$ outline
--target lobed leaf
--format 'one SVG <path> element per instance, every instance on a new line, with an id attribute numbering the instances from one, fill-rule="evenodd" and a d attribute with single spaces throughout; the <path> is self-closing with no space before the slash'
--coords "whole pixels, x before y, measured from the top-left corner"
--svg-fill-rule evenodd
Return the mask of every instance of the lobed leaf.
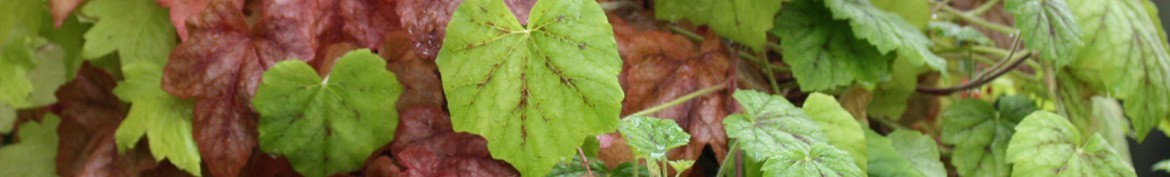
<path id="1" fill-rule="evenodd" d="M 945 71 L 946 67 L 945 61 L 931 52 L 929 48 L 932 42 L 917 28 L 898 15 L 877 9 L 869 0 L 824 0 L 825 5 L 832 13 L 832 18 L 840 20 L 848 20 L 854 33 L 859 38 L 864 39 L 877 48 L 883 55 L 896 49 L 899 56 L 909 58 L 911 63 L 916 66 L 926 65 L 936 70 Z"/>
<path id="2" fill-rule="evenodd" d="M 845 110 L 832 96 L 821 93 L 812 93 L 806 100 L 802 109 L 817 125 L 821 127 L 828 139 L 828 143 L 849 153 L 857 166 L 862 170 L 866 169 L 867 147 L 865 134 L 861 126 L 848 111 Z"/>
<path id="3" fill-rule="evenodd" d="M 1016 26 L 1021 30 L 1021 36 L 1025 45 L 1029 49 L 1037 51 L 1041 54 L 1040 58 L 1050 62 L 1054 62 L 1058 67 L 1066 65 L 1075 60 L 1075 49 L 1084 45 L 1080 37 L 1080 28 L 1064 0 L 1007 0 L 1004 5 L 1005 9 L 1014 14 Z"/>
<path id="4" fill-rule="evenodd" d="M 991 104 L 981 100 L 967 99 L 958 102 L 946 108 L 940 117 L 942 121 L 942 133 L 940 138 L 943 143 L 955 146 L 950 162 L 955 166 L 957 173 L 962 176 L 1007 176 L 1012 171 L 1005 158 L 1007 145 L 1019 120 L 1005 117 L 994 108 Z"/>
<path id="5" fill-rule="evenodd" d="M 252 101 L 252 105 L 261 115 L 258 127 L 260 148 L 267 153 L 286 156 L 297 171 L 307 176 L 326 176 L 334 173 L 351 171 L 359 169 L 368 157 L 378 149 L 391 141 L 398 123 L 398 115 L 396 110 L 392 108 L 403 88 L 398 82 L 394 74 L 385 70 L 385 61 L 368 50 L 359 50 L 350 52 L 338 59 L 331 73 L 322 80 L 312 68 L 301 60 L 290 60 L 278 63 L 264 74 L 264 79 Z"/>
<path id="6" fill-rule="evenodd" d="M 1013 136 L 1007 150 L 1007 160 L 1013 164 L 1012 176 L 1035 176 L 1040 177 L 1057 176 L 1136 176 L 1135 171 L 1127 163 L 1123 163 L 1119 156 L 1099 133 L 1084 138 L 1069 121 L 1063 117 L 1049 112 L 1038 111 L 1026 117 L 1016 128 L 1017 134 Z"/>
<path id="7" fill-rule="evenodd" d="M 784 61 L 790 65 L 802 91 L 818 91 L 829 90 L 857 83 L 864 85 L 874 85 L 885 75 L 889 72 L 889 64 L 894 58 L 890 55 L 884 55 L 872 46 L 857 42 L 858 38 L 848 31 L 850 27 L 843 21 L 836 20 L 824 15 L 828 11 L 811 1 L 793 2 L 787 10 L 782 11 L 776 16 L 775 27 L 771 32 L 785 42 L 780 44 L 784 51 Z"/>
<path id="8" fill-rule="evenodd" d="M 162 65 L 146 62 L 139 62 L 122 67 L 126 79 L 118 84 L 113 92 L 121 99 L 132 103 L 129 112 L 121 123 L 114 135 L 115 141 L 119 152 L 124 152 L 135 147 L 140 139 L 147 138 L 152 155 L 157 162 L 167 158 L 179 168 L 197 176 L 201 175 L 201 157 L 192 132 L 192 122 L 194 105 L 192 101 L 178 98 L 173 96 L 161 89 Z"/>
<path id="9" fill-rule="evenodd" d="M 713 31 L 734 41 L 741 43 L 756 51 L 762 50 L 767 40 L 766 32 L 772 28 L 773 17 L 781 8 L 782 0 L 669 0 L 667 1 L 654 1 L 654 10 L 656 18 L 671 21 L 686 19 L 697 25 L 709 25 Z"/>
<path id="10" fill-rule="evenodd" d="M 902 176 L 911 177 L 939 177 L 946 176 L 946 170 L 943 165 L 939 160 L 939 153 L 936 145 L 931 137 L 916 132 L 903 130 L 896 130 L 885 138 L 873 131 L 868 131 L 866 135 L 869 147 L 868 151 L 871 156 L 868 162 L 872 168 L 869 168 L 868 175 L 876 177 Z"/>
<path id="11" fill-rule="evenodd" d="M 512 163 L 524 176 L 535 176 L 547 174 L 559 159 L 574 154 L 582 139 L 603 133 L 614 131 L 617 127 L 623 93 L 617 79 L 621 64 L 613 37 L 613 32 L 605 17 L 604 12 L 596 2 L 587 0 L 545 0 L 537 2 L 531 11 L 528 26 L 522 26 L 501 0 L 467 0 L 456 10 L 446 31 L 446 37 L 436 60 L 443 82 L 443 89 L 449 102 L 452 124 L 455 131 L 475 133 L 486 138 L 493 157 Z"/>
<path id="12" fill-rule="evenodd" d="M 55 165 L 55 158 L 57 154 L 58 146 L 58 138 L 56 129 L 61 121 L 56 115 L 49 114 L 44 117 L 40 123 L 34 122 L 26 122 L 22 124 L 20 129 L 16 135 L 20 140 L 18 143 L 7 145 L 0 149 L 0 161 L 0 173 L 10 176 L 56 176 Z"/>
<path id="13" fill-rule="evenodd" d="M 669 120 L 644 116 L 632 116 L 624 119 L 619 126 L 619 131 L 624 135 L 627 142 L 634 151 L 637 156 L 657 161 L 666 160 L 666 153 L 670 150 L 687 144 L 691 136 L 685 132 L 673 120 Z"/>

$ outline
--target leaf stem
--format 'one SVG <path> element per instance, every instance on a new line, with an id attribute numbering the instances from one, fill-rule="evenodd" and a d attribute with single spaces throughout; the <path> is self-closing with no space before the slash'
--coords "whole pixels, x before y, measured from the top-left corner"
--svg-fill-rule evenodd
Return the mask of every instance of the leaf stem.
<path id="1" fill-rule="evenodd" d="M 999 0 L 991 0 L 986 2 L 978 7 L 966 13 L 974 16 L 975 15 L 979 15 L 993 8 L 997 4 L 1001 1 Z"/>
<path id="2" fill-rule="evenodd" d="M 577 149 L 582 160 L 584 166 L 587 172 L 588 177 L 595 177 L 591 169 L 591 167 L 582 149 L 581 148 L 577 148 Z"/>
<path id="3" fill-rule="evenodd" d="M 1033 55 L 1029 52 L 1021 57 L 1017 58 L 1013 58 L 1020 43 L 1020 38 L 1017 37 L 1013 43 L 1012 50 L 1004 60 L 1002 60 L 994 66 L 988 72 L 979 74 L 973 81 L 956 86 L 943 88 L 934 88 L 922 86 L 918 86 L 916 89 L 917 92 L 922 93 L 938 95 L 947 95 L 956 92 L 976 88 L 990 82 L 1016 68 Z"/>
<path id="4" fill-rule="evenodd" d="M 985 20 L 974 15 L 954 8 L 949 6 L 940 6 L 944 13 L 945 12 L 952 14 L 955 16 L 979 26 L 983 27 L 990 30 L 996 31 L 1007 34 L 1017 34 L 1018 30 L 1012 27 L 994 23 Z"/>
<path id="5" fill-rule="evenodd" d="M 732 143 L 732 144 L 729 148 L 729 150 L 727 154 L 726 154 L 724 158 L 724 162 L 722 163 L 718 169 L 716 174 L 715 177 L 723 177 L 723 173 L 725 168 L 728 163 L 729 160 L 733 163 L 739 163 L 736 161 L 731 159 L 734 153 L 738 151 L 739 141 L 736 141 Z"/>
<path id="6" fill-rule="evenodd" d="M 626 117 L 639 116 L 644 116 L 658 112 L 685 102 L 703 95 L 713 92 L 725 89 L 729 85 L 728 81 L 723 83 L 718 84 L 696 91 L 691 93 L 670 101 L 653 107 L 649 108 L 643 110 L 626 116 Z"/>

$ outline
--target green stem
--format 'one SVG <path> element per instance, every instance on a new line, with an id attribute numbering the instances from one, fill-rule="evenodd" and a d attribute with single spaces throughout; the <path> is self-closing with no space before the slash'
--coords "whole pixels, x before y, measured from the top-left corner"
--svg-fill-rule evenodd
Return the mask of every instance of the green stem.
<path id="1" fill-rule="evenodd" d="M 713 92 L 725 89 L 729 84 L 725 82 L 696 91 L 665 103 L 649 108 L 643 110 L 626 116 L 628 117 L 637 116 L 644 116 L 658 112 L 685 102 L 700 96 Z"/>
<path id="2" fill-rule="evenodd" d="M 977 8 L 967 12 L 969 14 L 974 16 L 975 15 L 979 15 L 993 8 L 997 4 L 998 4 L 1000 0 L 991 0 L 986 2 Z"/>
<path id="3" fill-rule="evenodd" d="M 729 149 L 728 153 L 726 154 L 724 159 L 724 163 L 722 163 L 718 169 L 716 174 L 715 177 L 722 177 L 725 168 L 729 161 L 733 163 L 737 162 L 734 160 L 732 160 L 733 154 L 738 151 L 739 142 L 738 140 L 734 142 L 733 142 Z"/>
<path id="4" fill-rule="evenodd" d="M 1007 34 L 1017 34 L 1018 30 L 1012 27 L 994 23 L 985 20 L 968 13 L 959 10 L 952 7 L 946 6 L 942 6 L 941 9 L 945 12 L 952 14 L 962 19 L 967 21 L 990 30 L 996 31 Z"/>
<path id="5" fill-rule="evenodd" d="M 660 165 L 661 174 L 660 177 L 669 177 L 668 173 L 669 173 L 668 169 L 668 165 L 666 161 L 665 160 L 661 160 L 658 162 Z"/>

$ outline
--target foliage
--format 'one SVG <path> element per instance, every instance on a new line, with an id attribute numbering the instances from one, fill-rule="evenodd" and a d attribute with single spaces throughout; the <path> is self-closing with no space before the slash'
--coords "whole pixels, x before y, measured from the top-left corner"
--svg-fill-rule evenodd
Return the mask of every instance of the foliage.
<path id="1" fill-rule="evenodd" d="M 1007 150 L 1007 160 L 1013 164 L 1012 176 L 1136 176 L 1133 168 L 1126 163 L 1122 163 L 1118 155 L 1099 134 L 1083 137 L 1067 119 L 1058 115 L 1048 112 L 1038 111 L 1029 115 L 1016 127 L 1017 133 L 1012 138 Z"/>
<path id="2" fill-rule="evenodd" d="M 793 105 L 785 98 L 749 90 L 736 91 L 734 96 L 744 109 L 745 113 L 731 115 L 724 120 L 729 138 L 733 138 L 743 144 L 742 148 L 747 155 L 753 159 L 759 159 L 765 161 L 762 169 L 766 176 L 815 176 L 831 174 L 835 176 L 863 176 L 862 171 L 854 162 L 849 152 L 829 144 L 829 138 L 822 130 L 820 126 L 801 110 Z M 842 136 L 838 134 L 829 134 L 833 136 Z M 834 130 L 848 130 L 842 128 Z M 815 103 L 813 106 L 822 106 Z M 827 125 L 840 126 L 834 124 Z"/>
<path id="3" fill-rule="evenodd" d="M 61 120 L 56 116 L 51 114 L 44 117 L 41 123 L 33 122 L 27 122 L 21 125 L 21 129 L 17 134 L 22 139 L 18 144 L 7 146 L 0 148 L 0 157 L 5 157 L 0 160 L 0 172 L 13 176 L 56 176 L 54 168 L 54 161 L 57 153 L 58 145 L 58 138 L 56 130 Z"/>
<path id="4" fill-rule="evenodd" d="M 616 77 L 621 67 L 612 33 L 600 7 L 594 1 L 580 0 L 564 1 L 542 0 L 534 6 L 527 26 L 521 26 L 507 9 L 503 0 L 466 0 L 455 12 L 447 29 L 447 36 L 436 60 L 451 111 L 452 125 L 456 131 L 466 131 L 484 136 L 494 157 L 510 162 L 526 176 L 536 176 L 546 174 L 559 158 L 570 156 L 580 144 L 578 140 L 617 129 L 620 105 L 623 95 Z"/>
<path id="5" fill-rule="evenodd" d="M 762 50 L 767 40 L 765 32 L 772 28 L 772 18 L 781 8 L 782 0 L 675 0 L 671 1 L 654 1 L 656 18 L 671 21 L 685 19 L 697 25 L 708 25 L 717 33 L 735 41 L 739 42 L 757 51 Z"/>
<path id="6" fill-rule="evenodd" d="M 670 150 L 679 146 L 686 145 L 689 141 L 690 135 L 685 132 L 673 121 L 650 117 L 642 116 L 633 116 L 625 118 L 619 126 L 619 131 L 624 135 L 635 154 L 639 157 L 657 161 L 666 160 L 666 153 Z"/>

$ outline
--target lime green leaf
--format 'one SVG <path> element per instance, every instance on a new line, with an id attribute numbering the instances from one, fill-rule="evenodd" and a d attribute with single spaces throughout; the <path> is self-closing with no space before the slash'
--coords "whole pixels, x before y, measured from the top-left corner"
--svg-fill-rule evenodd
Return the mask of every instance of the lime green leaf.
<path id="1" fill-rule="evenodd" d="M 826 176 L 859 177 L 865 175 L 853 162 L 848 153 L 844 151 L 823 143 L 816 143 L 809 147 L 803 147 L 781 152 L 778 156 L 767 160 L 763 166 L 764 175 L 776 177 L 793 177 Z"/>
<path id="2" fill-rule="evenodd" d="M 55 93 L 60 86 L 67 82 L 68 77 L 66 74 L 68 73 L 65 61 L 65 52 L 60 46 L 52 45 L 42 45 L 39 50 L 36 50 L 33 55 L 33 59 L 36 66 L 27 72 L 28 81 L 36 81 L 31 83 L 33 90 L 27 97 L 28 105 L 19 108 L 37 107 L 51 104 L 57 101 Z"/>
<path id="3" fill-rule="evenodd" d="M 675 160 L 673 161 L 669 161 L 668 164 L 677 172 L 681 172 L 686 170 L 690 168 L 694 165 L 695 161 L 693 160 Z"/>
<path id="4" fill-rule="evenodd" d="M 792 2 L 788 8 L 777 15 L 772 33 L 782 40 L 781 46 L 784 51 L 784 61 L 790 65 L 800 87 L 804 91 L 822 91 L 850 85 L 855 82 L 868 85 L 876 84 L 882 76 L 888 72 L 888 63 L 894 58 L 889 55 L 882 55 L 872 46 L 861 43 L 848 31 L 849 27 L 846 22 L 834 20 L 824 14 L 828 13 L 825 9 L 811 1 Z"/>
<path id="5" fill-rule="evenodd" d="M 1163 160 L 1156 163 L 1152 166 L 1152 170 L 1155 171 L 1164 171 L 1162 172 L 1170 173 L 1170 159 L 1166 159 L 1168 160 Z"/>
<path id="6" fill-rule="evenodd" d="M 881 10 L 899 15 L 909 23 L 921 30 L 927 28 L 931 16 L 931 11 L 930 0 L 871 0 L 870 2 L 876 7 Z"/>
<path id="7" fill-rule="evenodd" d="M 59 29 L 50 25 L 44 25 L 41 29 L 40 34 L 51 43 L 58 48 L 64 53 L 64 61 L 66 80 L 72 80 L 82 65 L 84 60 L 81 56 L 82 50 L 84 43 L 84 33 L 89 30 L 92 25 L 81 23 L 76 16 L 70 16 L 63 21 Z M 47 15 L 45 20 L 47 21 L 49 17 Z"/>
<path id="8" fill-rule="evenodd" d="M 1118 155 L 1099 134 L 1095 134 L 1085 139 L 1068 120 L 1061 116 L 1048 112 L 1038 111 L 1026 117 L 1016 128 L 1017 134 L 1013 136 L 1007 150 L 1007 158 L 1013 165 L 1012 176 L 1031 176 L 1035 177 L 1062 176 L 1136 176 L 1134 169 L 1126 163 L 1122 163 Z"/>
<path id="9" fill-rule="evenodd" d="M 96 24 L 85 35 L 86 42 L 83 47 L 82 57 L 89 59 L 96 59 L 117 51 L 124 64 L 130 64 L 141 60 L 156 61 L 165 61 L 177 41 L 175 30 L 169 23 L 169 14 L 167 9 L 157 5 L 154 0 L 94 0 L 88 2 L 80 9 L 80 13 L 96 19 Z"/>
<path id="10" fill-rule="evenodd" d="M 176 98 L 160 88 L 163 69 L 160 65 L 144 62 L 134 63 L 123 67 L 127 79 L 119 83 L 114 92 L 121 99 L 132 103 L 130 111 L 115 133 L 115 140 L 119 152 L 123 152 L 136 146 L 139 140 L 145 137 L 150 140 L 148 144 L 153 157 L 158 161 L 168 159 L 179 168 L 197 176 L 201 175 L 200 166 L 201 157 L 192 135 L 193 101 Z"/>
<path id="11" fill-rule="evenodd" d="M 899 56 L 909 58 L 911 63 L 918 67 L 925 64 L 937 70 L 944 71 L 946 66 L 945 61 L 931 52 L 929 48 L 931 41 L 917 28 L 898 15 L 883 11 L 877 8 L 867 0 L 824 0 L 826 6 L 832 13 L 833 19 L 848 20 L 855 34 L 860 38 L 866 40 L 884 54 L 896 49 Z"/>
<path id="12" fill-rule="evenodd" d="M 951 160 L 959 176 L 1007 176 L 1012 172 L 1005 159 L 1007 145 L 1013 133 L 1013 127 L 1018 123 L 1013 120 L 998 116 L 997 112 L 991 104 L 981 100 L 967 99 L 958 102 L 942 111 L 942 133 L 940 138 L 943 143 L 955 145 Z"/>
<path id="13" fill-rule="evenodd" d="M 16 109 L 10 106 L 5 103 L 0 103 L 0 134 L 7 134 L 11 132 L 14 128 L 14 124 L 17 117 Z"/>
<path id="14" fill-rule="evenodd" d="M 897 130 L 887 135 L 892 144 L 892 146 L 901 157 L 908 160 L 913 165 L 913 169 L 927 177 L 944 177 L 948 175 L 940 159 L 940 155 L 936 143 L 933 138 L 915 131 L 901 130 Z"/>
<path id="15" fill-rule="evenodd" d="M 890 80 L 878 84 L 873 92 L 873 96 L 867 108 L 867 114 L 871 116 L 888 118 L 892 120 L 898 120 L 907 109 L 908 100 L 915 91 L 918 81 L 918 75 L 923 67 L 916 67 L 909 63 L 908 59 L 899 56 L 892 64 Z"/>
<path id="16" fill-rule="evenodd" d="M 865 135 L 861 126 L 848 111 L 841 107 L 839 103 L 831 96 L 820 93 L 812 93 L 806 100 L 803 107 L 803 111 L 815 122 L 821 127 L 827 136 L 829 144 L 846 151 L 850 154 L 858 167 L 863 170 L 866 169 L 866 142 Z"/>
<path id="17" fill-rule="evenodd" d="M 866 137 L 868 145 L 868 152 L 869 156 L 868 161 L 869 167 L 867 174 L 873 177 L 923 177 L 927 175 L 915 169 L 915 165 L 908 159 L 907 159 L 895 149 L 894 144 L 890 139 L 882 136 L 871 130 L 866 132 Z M 914 147 L 917 148 L 926 148 L 924 147 Z"/>
<path id="18" fill-rule="evenodd" d="M 441 74 L 454 130 L 481 135 L 488 141 L 488 147 L 494 158 L 501 159 L 513 165 L 525 176 L 546 175 L 558 160 L 574 154 L 584 138 L 616 130 L 619 122 L 618 116 L 624 95 L 617 80 L 622 64 L 617 51 L 612 29 L 599 5 L 593 0 L 541 0 L 534 5 L 527 27 L 521 26 L 502 0 L 466 0 L 455 12 L 447 29 L 443 45 L 435 61 Z"/>
<path id="19" fill-rule="evenodd" d="M 1016 27 L 1020 28 L 1025 47 L 1040 52 L 1040 58 L 1050 62 L 1054 62 L 1059 66 L 1063 66 L 1071 63 L 1074 59 L 1075 49 L 1083 45 L 1083 43 L 1080 38 L 1080 28 L 1069 9 L 1066 3 L 1062 0 L 1007 0 L 1005 3 L 1005 9 L 1011 12 L 1015 18 Z"/>
<path id="20" fill-rule="evenodd" d="M 43 118 L 41 123 L 31 122 L 23 123 L 17 134 L 20 140 L 18 143 L 0 148 L 0 168 L 0 174 L 7 176 L 56 176 L 56 168 L 55 159 L 58 147 L 58 137 L 56 131 L 57 126 L 60 122 L 59 118 L 52 114 L 47 114 Z"/>
<path id="21" fill-rule="evenodd" d="M 664 1 L 654 1 L 655 15 L 658 19 L 668 20 L 672 21 L 682 19 L 686 19 L 697 25 L 708 25 L 715 32 L 732 40 L 743 44 L 757 51 L 761 50 L 767 41 L 766 32 L 771 29 L 774 15 L 780 10 L 782 0 L 666 0 Z"/>
<path id="22" fill-rule="evenodd" d="M 679 125 L 672 120 L 643 116 L 633 116 L 624 119 L 619 126 L 619 130 L 623 134 L 631 148 L 632 148 L 637 156 L 657 161 L 666 160 L 666 153 L 671 149 L 685 145 L 689 142 L 691 136 L 684 131 Z"/>
<path id="23" fill-rule="evenodd" d="M 32 82 L 27 79 L 27 72 L 36 66 L 32 58 L 34 49 L 38 46 L 36 42 L 38 30 L 47 18 L 41 18 L 47 15 L 47 6 L 43 1 L 35 0 L 0 0 L 0 4 L 4 4 L 0 9 L 0 46 L 0 77 L 0 98 L 0 103 L 5 103 L 14 107 L 29 107 L 27 97 L 33 90 Z"/>
<path id="24" fill-rule="evenodd" d="M 970 42 L 981 45 L 987 45 L 992 44 L 993 41 L 982 33 L 975 29 L 969 26 L 960 26 L 954 23 L 950 22 L 930 22 L 929 29 L 942 36 L 952 38 L 960 42 Z"/>
<path id="25" fill-rule="evenodd" d="M 783 97 L 767 94 L 752 90 L 738 90 L 732 95 L 744 109 L 744 113 L 730 115 L 723 120 L 729 138 L 733 138 L 740 142 L 745 154 L 755 159 L 765 160 L 784 151 L 795 151 L 792 149 L 809 149 L 812 144 L 819 142 L 827 142 L 828 138 L 821 131 L 820 127 L 806 115 L 801 109 L 794 106 Z"/>
<path id="26" fill-rule="evenodd" d="M 1159 20 L 1148 15 L 1150 9 L 1144 8 L 1142 3 L 1150 3 L 1146 1 L 1116 0 L 1070 0 L 1068 5 L 1074 13 L 1083 33 L 1081 37 L 1082 41 L 1092 41 L 1077 50 L 1093 52 L 1081 52 L 1070 68 L 1072 74 L 1099 90 L 1124 101 L 1124 107 L 1139 141 L 1143 140 L 1151 129 L 1170 116 L 1170 91 L 1170 54 L 1167 50 L 1168 46 L 1160 26 L 1154 24 Z"/>
<path id="27" fill-rule="evenodd" d="M 398 120 L 395 103 L 403 89 L 394 75 L 385 69 L 386 62 L 368 50 L 363 49 L 350 52 L 338 59 L 330 74 L 323 79 L 307 64 L 300 60 L 288 60 L 280 62 L 265 72 L 252 104 L 261 116 L 258 127 L 260 148 L 266 153 L 286 156 L 296 171 L 307 176 L 324 176 L 339 172 L 358 170 L 369 155 L 393 139 Z"/>

